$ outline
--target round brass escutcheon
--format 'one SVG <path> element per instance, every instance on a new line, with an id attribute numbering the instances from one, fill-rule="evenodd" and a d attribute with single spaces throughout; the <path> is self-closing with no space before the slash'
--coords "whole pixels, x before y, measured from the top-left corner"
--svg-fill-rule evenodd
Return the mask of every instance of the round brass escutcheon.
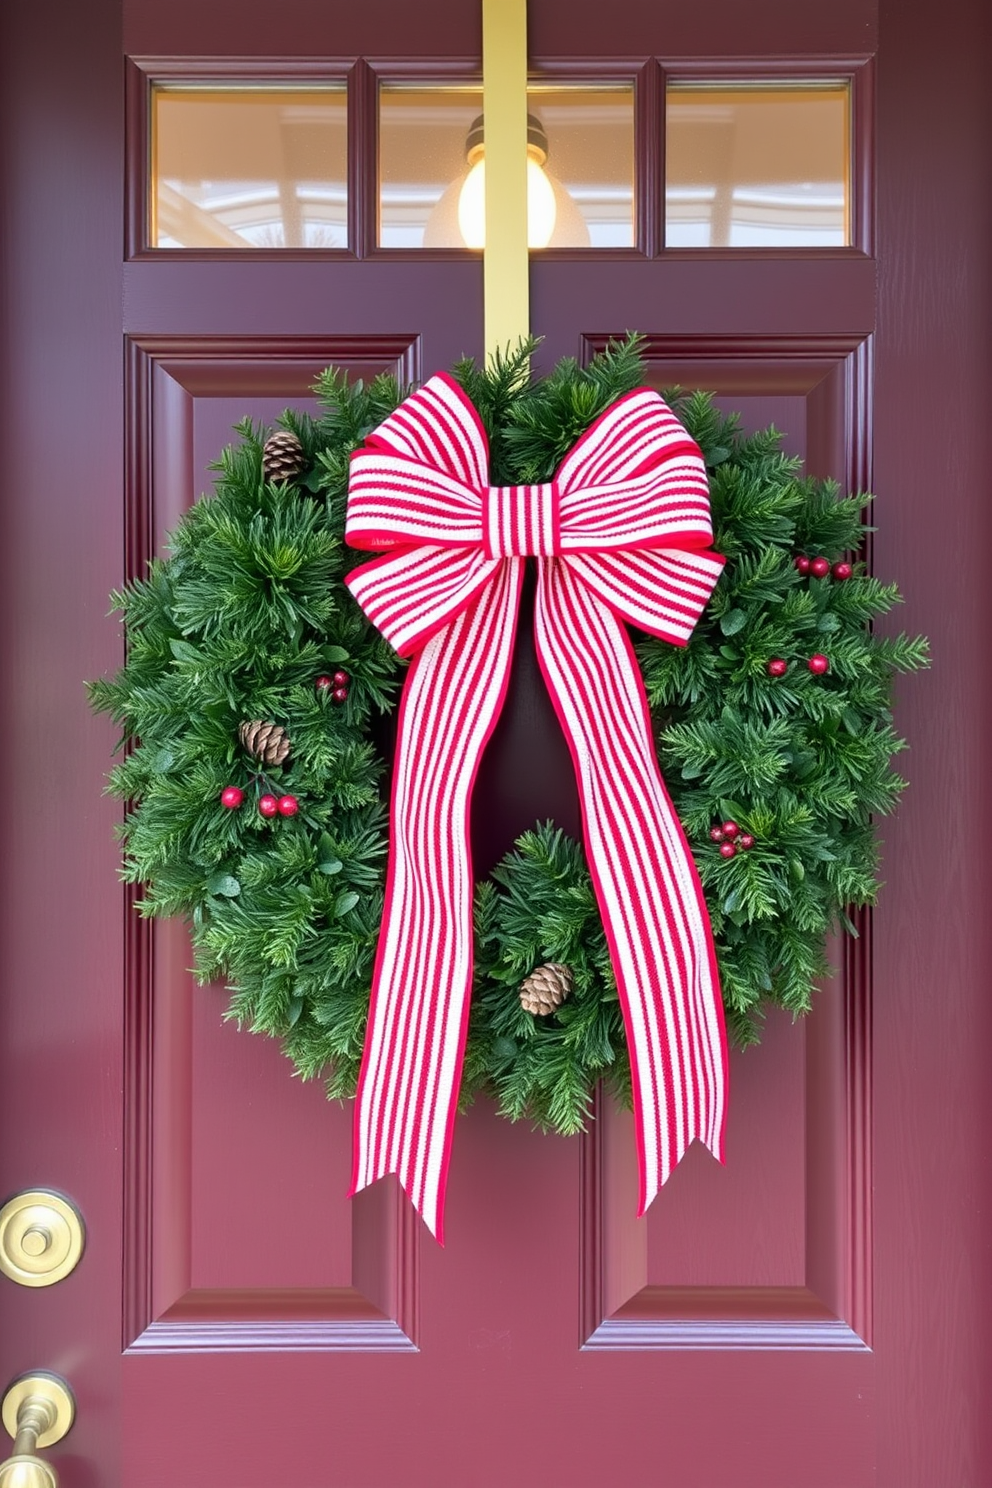
<path id="1" fill-rule="evenodd" d="M 39 1287 L 51 1285 L 67 1276 L 76 1266 L 83 1252 L 85 1234 L 82 1219 L 75 1207 L 61 1195 L 48 1190 L 32 1190 L 15 1195 L 0 1210 L 0 1272 L 22 1286 Z"/>
<path id="2" fill-rule="evenodd" d="M 36 1371 L 15 1379 L 7 1389 L 2 1401 L 2 1418 L 4 1426 L 11 1437 L 16 1438 L 24 1423 L 24 1413 L 31 1407 L 36 1407 L 43 1418 L 43 1429 L 38 1431 L 34 1448 L 42 1448 L 55 1444 L 65 1436 L 73 1423 L 75 1411 L 74 1397 L 66 1382 L 58 1376 L 44 1371 Z"/>

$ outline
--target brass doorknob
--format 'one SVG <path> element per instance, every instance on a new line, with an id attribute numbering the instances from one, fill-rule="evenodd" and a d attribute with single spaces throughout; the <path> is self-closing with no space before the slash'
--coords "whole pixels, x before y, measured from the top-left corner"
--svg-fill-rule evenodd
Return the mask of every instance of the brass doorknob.
<path id="1" fill-rule="evenodd" d="M 2 1417 L 5 1428 L 14 1439 L 14 1454 L 0 1465 L 0 1488 L 58 1488 L 58 1478 L 54 1469 L 35 1454 L 37 1448 L 51 1445 L 63 1438 L 72 1424 L 75 1410 L 74 1398 L 66 1382 L 54 1374 L 36 1372 L 19 1378 L 10 1385 L 3 1398 Z"/>

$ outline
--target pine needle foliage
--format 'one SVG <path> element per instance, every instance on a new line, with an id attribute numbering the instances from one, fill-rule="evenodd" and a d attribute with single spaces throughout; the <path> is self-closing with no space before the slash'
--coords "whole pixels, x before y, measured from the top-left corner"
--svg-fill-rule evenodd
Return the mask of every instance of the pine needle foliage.
<path id="1" fill-rule="evenodd" d="M 230 1015 L 249 1030 L 278 1037 L 302 1077 L 322 1077 L 332 1098 L 354 1093 L 383 901 L 390 721 L 404 669 L 355 605 L 341 581 L 360 556 L 343 544 L 349 457 L 405 395 L 391 377 L 356 383 L 331 367 L 318 380 L 319 417 L 288 411 L 279 423 L 299 436 L 307 460 L 301 477 L 275 485 L 262 478 L 263 429 L 246 420 L 218 463 L 215 489 L 181 518 L 166 557 L 112 597 L 128 631 L 127 662 L 117 676 L 90 684 L 93 705 L 119 722 L 123 751 L 108 788 L 128 804 L 122 828 L 123 878 L 143 887 L 138 909 L 147 916 L 180 916 L 189 924 L 198 978 L 227 982 Z M 806 476 L 772 429 L 748 437 L 703 394 L 668 397 L 702 450 L 710 472 L 716 548 L 729 559 L 711 604 L 684 650 L 644 636 L 636 640 L 665 778 L 696 859 L 713 922 L 729 1026 L 738 1043 L 756 1041 L 765 1002 L 805 1013 L 816 981 L 826 973 L 824 939 L 833 928 L 851 928 L 846 907 L 874 903 L 878 875 L 872 819 L 892 810 L 904 784 L 890 762 L 903 747 L 889 712 L 892 676 L 927 664 L 923 639 L 875 635 L 871 624 L 900 598 L 855 561 L 852 578 L 799 575 L 795 555 L 857 560 L 868 499 Z M 476 982 L 461 1099 L 487 1088 L 505 1115 L 569 1134 L 584 1127 L 599 1078 L 629 1100 L 630 1074 L 619 1002 L 596 900 L 580 846 L 547 822 L 527 833 L 476 893 Z M 530 381 L 531 340 L 509 349 L 482 368 L 466 360 L 454 369 L 488 429 L 493 484 L 547 481 L 577 438 L 616 398 L 644 382 L 637 336 L 613 344 L 585 369 L 566 359 L 545 379 Z M 573 992 L 553 1015 L 537 1019 L 521 1008 L 518 986 L 536 965 L 563 962 L 573 971 Z M 287 762 L 261 775 L 238 741 L 243 719 L 277 720 L 293 742 Z M 754 848 L 725 860 L 708 833 L 730 817 L 755 839 Z M 254 799 L 269 789 L 299 798 L 297 816 L 265 820 Z M 314 680 L 341 668 L 350 674 L 348 700 L 339 703 Z M 241 810 L 224 809 L 219 794 L 230 783 L 250 790 Z M 817 651 L 830 657 L 826 675 L 811 674 L 806 661 Z M 785 677 L 768 676 L 773 656 L 789 663 Z"/>

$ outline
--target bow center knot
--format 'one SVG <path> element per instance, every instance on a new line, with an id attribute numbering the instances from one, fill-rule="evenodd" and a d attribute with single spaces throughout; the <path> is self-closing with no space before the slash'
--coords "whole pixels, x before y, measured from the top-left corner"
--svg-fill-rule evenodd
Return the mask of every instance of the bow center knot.
<path id="1" fill-rule="evenodd" d="M 498 558 L 521 556 L 551 557 L 559 551 L 559 493 L 555 482 L 534 484 L 489 487 L 484 498 L 483 525 L 487 557 Z"/>

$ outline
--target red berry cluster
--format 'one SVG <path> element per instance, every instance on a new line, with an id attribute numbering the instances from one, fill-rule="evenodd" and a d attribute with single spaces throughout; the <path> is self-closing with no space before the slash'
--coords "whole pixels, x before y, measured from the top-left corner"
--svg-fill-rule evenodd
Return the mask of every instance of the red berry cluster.
<path id="1" fill-rule="evenodd" d="M 734 857 L 738 851 L 747 851 L 755 845 L 755 838 L 750 833 L 742 832 L 738 824 L 730 819 L 719 825 L 714 825 L 710 830 L 710 838 L 716 843 L 720 843 L 719 850 L 721 856 L 728 859 Z"/>
<path id="2" fill-rule="evenodd" d="M 831 564 L 827 558 L 820 556 L 810 558 L 804 555 L 797 555 L 794 561 L 796 568 L 801 575 L 810 575 L 817 578 L 824 578 L 832 572 L 834 579 L 842 581 L 850 578 L 853 572 L 852 565 L 843 561 Z"/>
<path id="3" fill-rule="evenodd" d="M 801 554 L 794 558 L 795 567 L 800 574 L 822 579 L 832 574 L 835 580 L 843 581 L 851 578 L 853 570 L 850 562 L 838 561 L 832 565 L 828 559 L 822 556 L 811 557 Z M 824 675 L 829 669 L 830 665 L 829 658 L 820 652 L 807 659 L 807 666 L 814 675 Z M 783 677 L 788 670 L 788 662 L 782 658 L 773 658 L 765 665 L 769 676 L 776 678 Z"/>
<path id="4" fill-rule="evenodd" d="M 265 817 L 270 818 L 277 814 L 288 817 L 296 814 L 298 810 L 298 802 L 294 796 L 287 794 L 277 798 L 271 794 L 267 793 L 260 796 L 258 802 L 259 813 Z"/>
<path id="5" fill-rule="evenodd" d="M 293 816 L 298 812 L 299 804 L 296 797 L 287 793 L 277 798 L 274 794 L 267 792 L 258 797 L 257 808 L 262 817 L 270 818 L 280 815 L 287 817 Z M 222 790 L 220 797 L 221 804 L 227 809 L 234 810 L 239 809 L 245 800 L 246 792 L 238 786 L 230 785 Z"/>
<path id="6" fill-rule="evenodd" d="M 277 796 L 268 788 L 257 798 L 257 810 L 263 818 L 271 819 L 278 815 L 289 817 L 296 815 L 299 809 L 299 803 L 296 797 L 288 793 Z M 319 692 L 329 692 L 336 703 L 343 703 L 349 695 L 350 675 L 342 670 L 337 670 L 332 675 L 324 674 L 317 677 L 314 684 Z M 229 785 L 222 790 L 220 797 L 221 804 L 228 810 L 238 810 L 244 803 L 246 792 L 238 786 Z M 268 787 L 268 782 L 264 776 L 256 776 L 255 780 Z"/>
<path id="7" fill-rule="evenodd" d="M 314 684 L 318 691 L 330 693 L 335 702 L 342 703 L 347 699 L 349 692 L 350 675 L 342 670 L 337 670 L 332 675 L 324 674 L 317 677 Z"/>
<path id="8" fill-rule="evenodd" d="M 828 657 L 820 653 L 816 653 L 807 660 L 808 669 L 816 675 L 824 675 L 829 669 L 830 663 Z M 771 677 L 778 678 L 784 676 L 788 669 L 788 662 L 781 658 L 773 658 L 766 665 L 767 672 Z"/>

